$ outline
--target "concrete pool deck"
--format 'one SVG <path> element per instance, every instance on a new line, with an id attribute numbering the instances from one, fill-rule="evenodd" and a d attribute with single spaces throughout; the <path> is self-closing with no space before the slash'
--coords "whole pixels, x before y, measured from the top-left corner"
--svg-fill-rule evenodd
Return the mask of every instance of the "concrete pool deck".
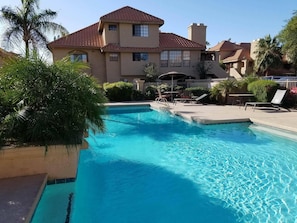
<path id="1" fill-rule="evenodd" d="M 269 109 L 253 109 L 249 107 L 246 111 L 243 106 L 229 106 L 205 105 L 185 103 L 180 103 L 174 104 L 170 103 L 166 104 L 154 102 L 130 103 L 116 103 L 106 104 L 110 106 L 137 105 L 146 105 L 156 109 L 165 109 L 173 114 L 178 115 L 188 120 L 195 121 L 204 124 L 231 123 L 238 122 L 252 122 L 256 124 L 268 126 L 294 132 L 297 133 L 297 110 L 293 110 L 290 112 L 283 110 L 277 111 Z M 46 180 L 46 175 L 38 175 L 36 176 L 30 176 L 5 179 L 0 179 L 0 222 L 29 222 L 39 198 Z"/>

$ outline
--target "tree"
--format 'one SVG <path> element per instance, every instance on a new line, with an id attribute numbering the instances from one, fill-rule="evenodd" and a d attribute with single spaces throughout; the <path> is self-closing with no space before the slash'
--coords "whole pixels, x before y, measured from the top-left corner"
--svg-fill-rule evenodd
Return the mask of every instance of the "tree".
<path id="1" fill-rule="evenodd" d="M 267 75 L 269 74 L 269 70 L 272 68 L 276 68 L 277 67 L 281 64 L 282 58 L 280 43 L 276 37 L 272 38 L 270 37 L 272 36 L 268 35 L 258 41 L 257 50 L 255 51 L 256 55 L 255 71 L 260 74 L 268 76 Z"/>
<path id="2" fill-rule="evenodd" d="M 104 104 L 107 100 L 104 95 L 102 87 L 97 84 L 96 80 L 83 72 L 87 65 L 77 62 L 72 62 L 66 58 L 49 65 L 33 54 L 35 56 L 13 58 L 7 61 L 0 70 L 0 107 L 5 108 L 0 110 L 0 148 L 2 143 L 13 143 L 20 144 L 25 143 L 43 145 L 63 144 L 66 145 L 81 144 L 83 132 L 88 129 L 100 132 L 104 130 L 104 122 L 102 116 L 105 112 L 105 108 Z"/>
<path id="3" fill-rule="evenodd" d="M 151 62 L 147 64 L 144 67 L 143 73 L 144 72 L 146 76 L 146 81 L 151 82 L 155 82 L 158 77 L 158 72 L 157 67 L 155 63 L 151 63 Z"/>
<path id="4" fill-rule="evenodd" d="M 202 79 L 206 79 L 210 70 L 212 69 L 212 67 L 211 63 L 207 63 L 206 61 L 200 61 L 202 62 L 198 62 L 196 66 L 196 70 L 201 80 Z"/>
<path id="5" fill-rule="evenodd" d="M 295 69 L 295 73 L 297 74 L 297 12 L 296 10 L 293 14 L 293 17 L 289 20 L 287 24 L 284 28 L 279 34 L 279 36 L 278 36 L 282 44 L 283 44 L 282 51 L 287 56 L 290 63 L 291 61 Z"/>
<path id="6" fill-rule="evenodd" d="M 45 49 L 46 44 L 48 41 L 46 34 L 50 31 L 64 35 L 69 32 L 62 26 L 51 21 L 57 16 L 56 12 L 49 9 L 43 10 L 38 13 L 39 5 L 39 0 L 21 0 L 22 5 L 13 9 L 6 6 L 2 7 L 0 11 L 0 15 L 1 21 L 8 23 L 8 28 L 4 34 L 3 41 L 14 46 L 19 47 L 21 42 L 23 41 L 25 45 L 25 53 L 26 57 L 29 57 L 29 53 L 32 48 L 36 50 L 38 46 L 39 47 L 43 47 Z"/>

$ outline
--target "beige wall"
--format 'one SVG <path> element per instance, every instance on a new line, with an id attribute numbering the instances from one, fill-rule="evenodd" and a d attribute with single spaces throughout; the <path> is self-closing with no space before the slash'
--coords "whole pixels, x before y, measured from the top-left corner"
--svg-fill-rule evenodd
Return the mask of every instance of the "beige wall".
<path id="1" fill-rule="evenodd" d="M 49 146 L 46 152 L 44 145 L 41 147 L 30 147 L 14 148 L 4 149 L 0 150 L 0 178 L 5 178 L 46 173 L 48 174 L 48 180 L 59 179 L 72 178 L 76 178 L 79 157 L 80 147 L 75 147 L 75 146 L 67 148 L 61 145 L 62 146 Z"/>
<path id="2" fill-rule="evenodd" d="M 206 26 L 202 23 L 198 24 L 196 23 L 192 23 L 188 28 L 188 39 L 189 39 L 198 43 L 204 46 L 206 46 L 206 30 L 207 26 Z"/>
<path id="3" fill-rule="evenodd" d="M 222 59 L 223 60 L 231 55 L 229 54 L 232 54 L 232 51 L 220 51 L 219 54 L 219 63 Z"/>
<path id="4" fill-rule="evenodd" d="M 104 45 L 106 45 L 110 43 L 120 43 L 119 36 L 119 31 L 120 27 L 119 24 L 115 23 L 105 23 L 104 26 L 102 35 L 103 39 Z M 109 30 L 109 25 L 117 25 L 117 30 Z"/>
<path id="5" fill-rule="evenodd" d="M 106 77 L 106 82 L 110 82 L 110 83 L 119 81 L 121 77 L 120 76 L 121 57 L 119 53 L 119 60 L 117 61 L 110 61 L 109 58 L 110 53 L 106 53 L 106 72 L 107 79 Z"/>
<path id="6" fill-rule="evenodd" d="M 105 62 L 105 58 L 104 54 L 101 53 L 100 50 L 94 49 L 82 49 L 84 50 L 79 49 L 75 49 L 71 50 L 67 49 L 54 49 L 53 51 L 52 49 L 53 57 L 53 61 L 60 60 L 65 57 L 69 56 L 70 53 L 75 51 L 78 52 L 84 52 L 88 54 L 88 65 L 90 68 L 85 71 L 95 77 L 98 81 L 99 83 L 103 83 L 107 81 L 106 72 Z"/>
<path id="7" fill-rule="evenodd" d="M 149 61 L 132 61 L 132 52 L 130 53 L 131 52 L 127 53 L 121 53 L 121 75 L 124 76 L 143 76 L 145 75 L 143 71 L 144 69 L 144 67 L 147 63 L 152 62 L 156 64 L 159 64 L 159 54 L 157 53 L 149 53 L 148 60 Z"/>
<path id="8" fill-rule="evenodd" d="M 149 36 L 147 37 L 136 37 L 132 35 L 132 24 L 120 24 L 120 29 L 119 27 L 120 35 L 120 43 L 121 47 L 158 47 L 159 45 L 159 25 L 149 25 Z"/>
<path id="9" fill-rule="evenodd" d="M 254 40 L 253 42 L 252 40 L 250 52 L 250 57 L 254 60 L 256 60 L 256 55 L 255 51 L 257 50 L 258 46 L 259 40 Z"/>

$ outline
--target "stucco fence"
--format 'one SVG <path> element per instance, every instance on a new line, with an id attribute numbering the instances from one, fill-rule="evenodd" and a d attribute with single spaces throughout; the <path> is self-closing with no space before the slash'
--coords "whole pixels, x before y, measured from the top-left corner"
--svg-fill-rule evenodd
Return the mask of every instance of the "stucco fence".
<path id="1" fill-rule="evenodd" d="M 32 146 L 24 147 L 8 148 L 4 148 L 0 150 L 0 179 L 14 177 L 32 175 L 46 173 L 48 176 L 48 180 L 69 179 L 76 179 L 79 158 L 80 150 L 85 149 L 89 146 L 85 140 L 82 145 L 69 146 L 61 145 L 48 146 L 46 149 L 45 146 Z"/>

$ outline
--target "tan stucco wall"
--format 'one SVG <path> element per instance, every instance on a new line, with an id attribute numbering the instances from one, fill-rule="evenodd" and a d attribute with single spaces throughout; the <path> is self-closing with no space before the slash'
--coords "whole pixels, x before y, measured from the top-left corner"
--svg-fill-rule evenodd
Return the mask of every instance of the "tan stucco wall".
<path id="1" fill-rule="evenodd" d="M 206 26 L 202 23 L 198 24 L 196 23 L 192 23 L 188 28 L 188 39 L 189 39 L 198 43 L 204 46 L 206 46 L 206 30 L 207 26 Z"/>
<path id="2" fill-rule="evenodd" d="M 99 49 L 55 49 L 53 50 L 52 51 L 53 55 L 53 59 L 54 61 L 59 60 L 67 56 L 72 52 L 76 51 L 77 52 L 83 52 L 88 54 L 88 66 L 91 68 L 85 71 L 95 77 L 98 81 L 100 83 L 105 83 L 107 79 L 106 74 L 105 59 L 105 55 L 101 53 Z"/>
<path id="3" fill-rule="evenodd" d="M 115 23 L 105 23 L 104 25 L 103 34 L 102 32 L 103 41 L 104 45 L 106 45 L 110 43 L 117 43 L 121 42 L 119 40 L 119 32 L 120 34 L 119 30 L 120 28 L 119 24 Z M 110 24 L 117 25 L 118 30 L 117 28 L 117 30 L 109 30 L 109 25 L 112 25 Z"/>
<path id="4" fill-rule="evenodd" d="M 254 60 L 256 60 L 256 54 L 257 56 L 256 52 L 258 48 L 258 46 L 259 40 L 253 40 L 251 43 L 250 53 L 250 57 Z"/>
<path id="5" fill-rule="evenodd" d="M 79 158 L 80 147 L 67 147 L 60 145 L 62 146 L 49 146 L 46 152 L 45 146 L 39 147 L 30 147 L 14 148 L 4 149 L 0 150 L 0 178 L 6 178 L 29 175 L 33 175 L 37 174 L 46 173 L 48 174 L 48 180 L 70 178 L 76 178 L 78 162 Z"/>
<path id="6" fill-rule="evenodd" d="M 220 51 L 219 54 L 219 61 L 223 60 L 228 57 L 232 54 L 232 51 Z"/>
<path id="7" fill-rule="evenodd" d="M 149 36 L 147 37 L 136 37 L 132 35 L 132 26 L 133 28 L 132 24 L 120 24 L 119 33 L 120 31 L 120 43 L 121 47 L 158 47 L 159 45 L 159 26 L 157 25 L 149 25 Z"/>
<path id="8" fill-rule="evenodd" d="M 106 82 L 110 82 L 109 83 L 120 81 L 121 76 L 120 75 L 121 58 L 119 54 L 119 56 L 118 61 L 110 61 L 109 58 L 110 53 L 106 53 L 106 69 L 107 77 Z"/>
<path id="9" fill-rule="evenodd" d="M 124 76 L 143 76 L 144 78 L 144 71 L 143 73 L 144 67 L 147 63 L 152 62 L 158 64 L 159 64 L 159 54 L 157 53 L 149 53 L 148 60 L 149 61 L 132 61 L 132 53 L 122 53 L 121 56 L 121 75 Z"/>

